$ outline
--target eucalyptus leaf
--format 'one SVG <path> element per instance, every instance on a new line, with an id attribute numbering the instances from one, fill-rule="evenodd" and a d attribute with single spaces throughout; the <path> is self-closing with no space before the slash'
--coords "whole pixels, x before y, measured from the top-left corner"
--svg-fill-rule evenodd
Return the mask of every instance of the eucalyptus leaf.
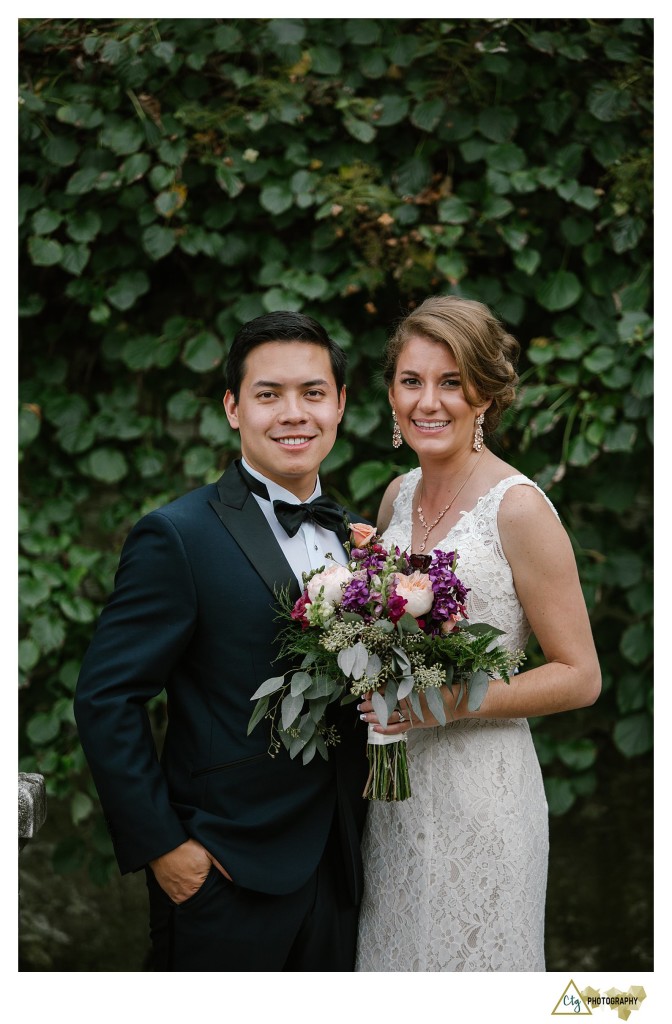
<path id="1" fill-rule="evenodd" d="M 265 696 L 258 700 L 248 723 L 247 733 L 248 737 L 261 720 L 262 721 L 268 709 L 269 703 L 269 696 Z"/>
<path id="2" fill-rule="evenodd" d="M 254 700 L 276 692 L 285 685 L 285 675 L 266 679 L 249 699 Z"/>
<path id="3" fill-rule="evenodd" d="M 411 692 L 414 686 L 415 680 L 413 675 L 404 675 L 399 684 L 397 694 L 397 700 L 400 701 L 406 698 Z"/>
<path id="4" fill-rule="evenodd" d="M 446 725 L 446 719 L 444 701 L 440 689 L 430 686 L 425 689 L 424 694 L 428 709 L 440 725 Z"/>
<path id="5" fill-rule="evenodd" d="M 286 730 L 293 724 L 301 712 L 304 702 L 303 694 L 297 694 L 289 693 L 283 699 L 281 703 L 281 715 L 282 727 Z"/>
<path id="6" fill-rule="evenodd" d="M 468 684 L 468 701 L 467 706 L 469 711 L 473 712 L 478 711 L 487 693 L 490 681 L 487 673 L 482 670 L 478 670 L 472 674 Z"/>
<path id="7" fill-rule="evenodd" d="M 290 681 L 290 689 L 292 694 L 297 695 L 302 693 L 310 687 L 313 683 L 313 679 L 310 674 L 304 671 L 300 671 L 293 674 Z"/>
<path id="8" fill-rule="evenodd" d="M 378 718 L 379 722 L 384 728 L 388 725 L 389 713 L 385 698 L 377 691 L 372 692 L 371 701 L 374 711 Z"/>

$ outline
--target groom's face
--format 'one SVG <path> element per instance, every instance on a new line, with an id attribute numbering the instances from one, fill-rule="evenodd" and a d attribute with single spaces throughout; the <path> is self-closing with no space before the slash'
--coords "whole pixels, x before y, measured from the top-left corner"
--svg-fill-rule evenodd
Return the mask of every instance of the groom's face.
<path id="1" fill-rule="evenodd" d="M 292 341 L 288 342 L 270 341 L 257 346 L 247 355 L 238 401 L 229 390 L 225 393 L 224 406 L 230 425 L 240 431 L 242 454 L 251 467 L 304 500 L 313 492 L 320 463 L 332 449 L 345 406 L 345 388 L 338 391 L 327 348 L 308 342 Z"/>

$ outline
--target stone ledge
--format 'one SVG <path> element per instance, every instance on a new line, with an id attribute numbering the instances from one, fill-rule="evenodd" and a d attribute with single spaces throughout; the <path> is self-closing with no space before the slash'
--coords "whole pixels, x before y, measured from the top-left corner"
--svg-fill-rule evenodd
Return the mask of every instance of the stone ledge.
<path id="1" fill-rule="evenodd" d="M 43 775 L 30 773 L 18 773 L 18 831 L 20 845 L 24 845 L 27 840 L 33 837 L 43 824 L 46 819 L 47 807 L 45 783 Z"/>

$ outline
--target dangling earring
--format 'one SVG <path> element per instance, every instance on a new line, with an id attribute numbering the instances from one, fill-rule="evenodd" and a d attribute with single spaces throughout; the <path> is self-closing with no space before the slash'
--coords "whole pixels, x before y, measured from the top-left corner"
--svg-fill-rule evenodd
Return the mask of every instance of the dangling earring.
<path id="1" fill-rule="evenodd" d="M 476 418 L 475 425 L 473 445 L 473 449 L 478 452 L 482 451 L 484 437 L 482 427 L 484 420 L 484 414 L 482 413 Z"/>
<path id="2" fill-rule="evenodd" d="M 402 446 L 403 440 L 397 419 L 396 412 L 392 409 L 392 414 L 394 426 L 393 425 L 392 443 L 394 448 L 397 449 Z"/>

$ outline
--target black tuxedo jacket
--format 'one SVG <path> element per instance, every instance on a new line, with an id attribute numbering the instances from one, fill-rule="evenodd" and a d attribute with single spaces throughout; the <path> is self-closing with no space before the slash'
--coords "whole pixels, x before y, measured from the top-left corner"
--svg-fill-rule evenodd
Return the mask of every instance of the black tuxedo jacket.
<path id="1" fill-rule="evenodd" d="M 82 745 L 92 772 L 122 873 L 138 869 L 193 836 L 222 863 L 237 884 L 260 892 L 283 894 L 299 889 L 317 867 L 334 819 L 340 832 L 344 877 L 355 903 L 361 892 L 359 841 L 367 804 L 361 796 L 367 774 L 366 732 L 353 706 L 332 705 L 342 740 L 325 761 L 318 754 L 307 766 L 290 758 L 283 747 L 274 759 L 268 754 L 269 732 L 265 720 L 248 737 L 247 725 L 254 706 L 251 697 L 263 680 L 290 667 L 277 662 L 277 609 L 273 589 L 289 583 L 296 598 L 301 590 L 257 503 L 234 464 L 215 485 L 207 485 L 144 517 L 131 531 L 122 552 L 114 588 L 82 665 L 75 698 L 75 712 Z M 145 704 L 164 689 L 167 693 L 168 723 L 162 755 L 158 759 Z"/>

